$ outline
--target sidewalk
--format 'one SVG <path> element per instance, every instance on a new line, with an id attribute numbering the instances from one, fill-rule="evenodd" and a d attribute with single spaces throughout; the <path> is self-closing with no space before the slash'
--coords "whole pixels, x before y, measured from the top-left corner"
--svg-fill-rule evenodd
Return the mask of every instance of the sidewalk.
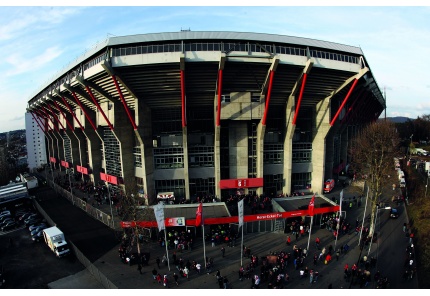
<path id="1" fill-rule="evenodd" d="M 118 251 L 119 245 L 104 254 L 100 254 L 100 258 L 93 262 L 94 266 L 112 282 L 118 289 L 166 289 L 161 285 L 153 281 L 151 272 L 154 266 L 161 275 L 167 274 L 170 281 L 170 289 L 220 289 L 215 277 L 216 270 L 229 279 L 229 287 L 235 289 L 251 289 L 251 280 L 239 280 L 238 273 L 241 263 L 241 254 L 240 238 L 236 241 L 236 246 L 231 248 L 223 244 L 213 248 L 210 243 L 206 243 L 204 252 L 202 238 L 197 237 L 192 250 L 181 253 L 177 252 L 178 259 L 181 255 L 184 260 L 197 261 L 203 265 L 205 255 L 214 259 L 214 266 L 210 275 L 202 271 L 201 275 L 191 271 L 189 282 L 184 278 L 179 277 L 179 286 L 175 286 L 172 275 L 177 271 L 171 260 L 170 270 L 165 266 L 156 267 L 155 258 L 162 257 L 165 252 L 165 247 L 161 247 L 155 242 L 144 243 L 141 251 L 150 253 L 149 266 L 144 266 L 141 275 L 137 269 L 137 265 L 130 266 L 121 262 Z M 346 211 L 346 219 L 353 226 L 350 234 L 339 235 L 337 242 L 331 232 L 314 225 L 311 233 L 308 256 L 305 260 L 303 267 L 319 271 L 319 277 L 317 283 L 309 284 L 309 278 L 300 279 L 299 270 L 295 270 L 292 262 L 287 266 L 286 271 L 290 278 L 290 282 L 283 288 L 302 289 L 327 289 L 330 284 L 332 288 L 350 288 L 351 282 L 345 282 L 343 269 L 345 264 L 351 266 L 360 259 L 360 249 L 358 245 L 359 235 L 355 234 L 354 228 L 357 217 L 362 222 L 365 203 L 364 198 L 361 206 L 343 207 L 342 211 Z M 303 248 L 307 247 L 309 235 L 302 237 L 296 242 L 294 237 L 290 246 L 285 243 L 287 235 L 283 233 L 266 232 L 245 234 L 243 244 L 252 250 L 252 254 L 260 257 L 281 251 L 292 253 L 293 245 Z M 332 245 L 335 250 L 346 243 L 351 247 L 347 254 L 340 254 L 339 262 L 334 255 L 332 261 L 326 265 L 319 261 L 315 267 L 313 263 L 313 254 L 321 252 L 315 248 L 314 242 L 317 236 L 321 241 L 321 248 Z M 390 277 L 390 288 L 418 288 L 417 284 L 413 281 L 404 282 L 397 280 L 397 274 L 401 275 L 401 267 L 394 267 L 389 270 L 384 270 L 382 257 L 379 257 L 377 267 L 371 268 L 372 280 L 377 268 Z M 347 199 L 354 196 L 358 197 L 360 193 L 356 186 L 363 186 L 359 183 L 354 183 L 344 188 L 344 198 Z M 338 201 L 341 188 L 336 187 L 334 191 L 325 195 L 329 198 L 335 197 Z M 379 242 L 372 245 L 370 256 L 375 255 L 380 247 Z M 244 267 L 250 263 L 250 259 L 243 257 L 242 262 Z M 220 247 L 225 246 L 225 258 L 222 258 Z M 371 282 L 365 289 L 375 288 L 375 283 Z M 268 283 L 263 281 L 259 288 L 267 288 Z M 365 246 L 361 255 L 367 254 L 369 246 Z M 260 266 L 251 275 L 260 275 Z M 384 199 L 390 200 L 392 195 L 384 194 Z M 109 205 L 101 206 L 110 213 Z M 172 260 L 173 250 L 169 250 L 169 256 Z M 370 206 L 368 205 L 366 216 L 370 214 Z M 359 288 L 359 285 L 352 285 L 351 288 Z M 370 223 L 366 220 L 365 226 Z M 391 227 L 398 228 L 390 223 Z M 82 278 L 82 274 L 76 276 Z M 399 219 L 398 223 L 403 223 Z"/>

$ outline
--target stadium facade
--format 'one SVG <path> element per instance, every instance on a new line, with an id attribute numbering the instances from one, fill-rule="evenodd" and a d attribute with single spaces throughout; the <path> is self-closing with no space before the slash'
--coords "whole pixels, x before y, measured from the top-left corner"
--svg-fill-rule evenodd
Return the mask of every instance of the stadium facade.
<path id="1" fill-rule="evenodd" d="M 72 168 L 94 183 L 107 182 L 128 193 L 138 190 L 152 201 L 159 194 L 169 192 L 176 197 L 189 199 L 203 195 L 223 195 L 237 192 L 263 194 L 291 193 L 296 191 L 323 192 L 324 180 L 335 177 L 349 165 L 348 144 L 361 127 L 377 119 L 385 108 L 385 101 L 361 49 L 357 47 L 304 38 L 259 33 L 182 31 L 170 33 L 145 34 L 110 38 L 99 44 L 65 68 L 29 100 L 27 111 L 32 115 L 28 118 L 39 126 L 45 134 L 48 160 L 60 170 Z"/>

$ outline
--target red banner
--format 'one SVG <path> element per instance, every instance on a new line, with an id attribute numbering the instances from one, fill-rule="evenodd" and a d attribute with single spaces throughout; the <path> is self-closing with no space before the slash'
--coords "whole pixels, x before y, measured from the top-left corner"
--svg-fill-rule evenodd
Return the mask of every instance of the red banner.
<path id="1" fill-rule="evenodd" d="M 309 210 L 297 210 L 299 211 L 281 212 L 271 213 L 251 215 L 244 215 L 244 222 L 250 222 L 266 220 L 283 219 L 294 217 L 303 216 L 310 216 Z M 219 224 L 238 223 L 239 216 L 234 216 L 230 217 L 210 218 L 205 218 L 204 223 L 206 225 Z M 119 223 L 122 228 L 135 227 L 136 225 L 140 227 L 157 227 L 157 221 L 143 221 L 135 222 L 123 221 Z M 339 206 L 330 206 L 332 207 L 314 208 L 313 214 L 321 214 L 335 212 L 339 211 Z M 186 219 L 185 224 L 187 226 L 196 226 L 196 219 Z M 171 227 L 176 226 L 172 224 L 172 223 L 170 218 L 165 218 L 165 227 Z"/>
<path id="2" fill-rule="evenodd" d="M 219 185 L 220 185 L 220 189 L 231 189 L 244 188 L 248 188 L 263 187 L 263 178 L 245 178 L 243 179 L 230 179 L 220 180 Z"/>
<path id="3" fill-rule="evenodd" d="M 81 166 L 77 165 L 76 168 L 77 172 L 79 172 L 83 174 L 88 175 L 88 168 Z"/>
<path id="4" fill-rule="evenodd" d="M 204 204 L 200 203 L 197 209 L 196 214 L 196 222 L 195 226 L 197 227 L 201 225 L 202 223 L 202 213 L 203 205 Z"/>
<path id="5" fill-rule="evenodd" d="M 117 185 L 119 184 L 118 179 L 116 176 L 109 175 L 104 173 L 100 173 L 100 176 L 101 180 L 105 181 L 112 184 Z"/>
<path id="6" fill-rule="evenodd" d="M 57 162 L 55 157 L 50 157 L 50 162 L 52 163 L 56 163 Z"/>
<path id="7" fill-rule="evenodd" d="M 70 165 L 67 161 L 61 160 L 61 166 L 66 167 L 64 168 L 69 168 L 70 166 Z"/>

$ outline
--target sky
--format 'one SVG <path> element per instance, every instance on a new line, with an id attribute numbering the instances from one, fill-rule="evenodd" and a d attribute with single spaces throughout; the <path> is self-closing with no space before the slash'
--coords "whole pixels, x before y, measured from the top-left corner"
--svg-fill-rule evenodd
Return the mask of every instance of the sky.
<path id="1" fill-rule="evenodd" d="M 386 117 L 405 116 L 413 119 L 430 113 L 430 82 L 427 65 L 430 52 L 430 6 L 419 7 L 413 0 L 406 6 L 376 6 L 373 1 L 364 6 L 336 6 L 337 2 L 323 1 L 326 6 L 313 6 L 312 0 L 305 6 L 244 6 L 239 2 L 217 2 L 217 6 L 193 6 L 199 4 L 185 1 L 183 6 L 174 6 L 164 0 L 160 6 L 134 6 L 126 0 L 119 6 L 102 6 L 88 2 L 67 2 L 63 5 L 83 5 L 79 6 L 51 6 L 49 1 L 38 6 L 26 6 L 26 1 L 16 0 L 16 6 L 0 6 L 0 73 L 0 133 L 25 128 L 25 114 L 28 101 L 39 91 L 53 81 L 58 73 L 98 43 L 110 37 L 163 32 L 177 32 L 184 28 L 193 31 L 227 31 L 263 33 L 302 37 L 344 44 L 361 48 L 379 87 L 385 93 L 387 104 Z M 283 3 L 270 1 L 276 5 Z"/>

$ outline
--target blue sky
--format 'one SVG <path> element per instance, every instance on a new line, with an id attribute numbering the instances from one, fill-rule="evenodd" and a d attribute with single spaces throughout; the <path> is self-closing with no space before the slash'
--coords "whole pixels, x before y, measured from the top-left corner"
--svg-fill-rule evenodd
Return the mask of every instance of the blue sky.
<path id="1" fill-rule="evenodd" d="M 358 7 L 350 6 L 280 6 L 276 7 L 232 6 L 201 7 L 189 6 L 135 7 L 131 6 L 105 7 L 98 6 L 90 7 L 67 6 L 63 7 L 37 6 L 0 7 L 0 73 L 0 133 L 25 128 L 24 117 L 28 100 L 51 81 L 57 73 L 99 42 L 111 36 L 120 36 L 138 34 L 164 32 L 175 32 L 185 28 L 194 31 L 230 31 L 278 34 L 310 38 L 361 47 L 380 88 L 386 91 L 387 103 L 387 116 L 405 116 L 413 118 L 425 114 L 430 114 L 430 81 L 427 68 L 430 52 L 430 7 L 406 6 L 362 6 Z"/>

